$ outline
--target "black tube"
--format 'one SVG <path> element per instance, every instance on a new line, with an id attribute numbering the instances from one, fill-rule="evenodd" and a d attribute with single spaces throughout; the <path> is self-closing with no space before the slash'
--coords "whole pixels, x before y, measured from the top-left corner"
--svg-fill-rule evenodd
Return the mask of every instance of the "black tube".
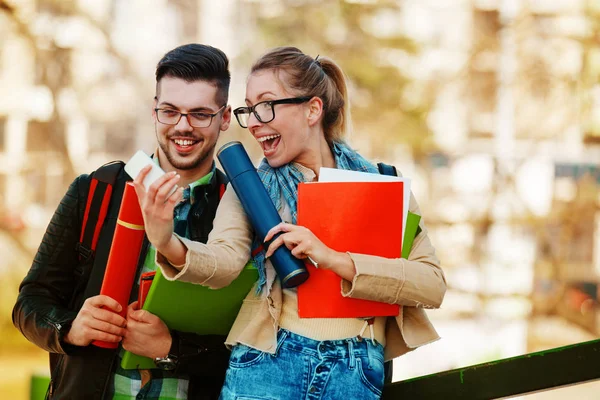
<path id="1" fill-rule="evenodd" d="M 271 228 L 282 222 L 281 218 L 276 209 L 245 149 L 238 140 L 224 144 L 219 150 L 217 156 L 235 191 L 261 242 Z M 287 247 L 283 244 L 273 254 L 270 259 L 284 288 L 296 287 L 308 279 L 309 275 L 303 261 L 293 256 Z M 269 244 L 265 243 L 265 248 Z"/>

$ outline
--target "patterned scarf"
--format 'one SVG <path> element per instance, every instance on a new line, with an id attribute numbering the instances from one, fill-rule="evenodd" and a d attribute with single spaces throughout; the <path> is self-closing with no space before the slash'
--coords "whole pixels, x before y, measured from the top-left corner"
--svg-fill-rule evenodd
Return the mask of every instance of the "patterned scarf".
<path id="1" fill-rule="evenodd" d="M 278 168 L 271 168 L 264 158 L 258 168 L 258 173 L 260 178 L 276 208 L 279 212 L 283 208 L 282 197 L 284 198 L 292 213 L 292 223 L 296 224 L 297 216 L 297 204 L 298 184 L 305 181 L 302 174 L 294 164 L 290 163 Z M 378 168 L 344 143 L 340 142 L 333 142 L 333 154 L 338 169 L 350 170 L 363 172 L 378 173 Z M 261 251 L 252 258 L 259 272 L 259 284 L 256 292 L 260 292 L 266 282 L 266 274 L 264 265 L 265 261 L 265 250 Z M 253 245 L 253 249 L 259 248 L 262 244 L 259 239 L 255 236 Z"/>

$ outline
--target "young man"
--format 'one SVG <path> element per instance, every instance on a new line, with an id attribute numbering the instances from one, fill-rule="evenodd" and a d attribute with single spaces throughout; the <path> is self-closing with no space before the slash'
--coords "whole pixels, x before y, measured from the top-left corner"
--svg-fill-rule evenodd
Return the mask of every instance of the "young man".
<path id="1" fill-rule="evenodd" d="M 120 311 L 120 305 L 110 297 L 99 295 L 99 283 L 90 278 L 81 283 L 81 276 L 90 276 L 89 270 L 92 266 L 81 261 L 78 243 L 91 180 L 90 175 L 81 175 L 72 183 L 53 216 L 30 269 L 20 287 L 20 291 L 13 313 L 13 322 L 28 340 L 50 353 L 51 378 L 49 397 L 55 399 L 217 399 L 230 355 L 224 346 L 225 337 L 193 335 L 169 330 L 159 318 L 143 310 L 136 310 L 136 302 L 129 306 L 126 319 L 111 311 Z M 213 159 L 215 147 L 220 132 L 228 129 L 231 118 L 231 108 L 227 105 L 230 76 L 226 54 L 216 48 L 198 44 L 188 44 L 169 51 L 158 63 L 156 71 L 156 96 L 152 113 L 158 147 L 154 155 L 155 160 L 183 189 L 183 199 L 174 210 L 174 228 L 177 233 L 193 240 L 206 241 L 226 178 L 215 166 Z M 119 366 L 122 349 L 153 358 L 162 369 L 142 370 L 124 370 Z M 136 274 L 156 269 L 154 247 L 146 241 Z M 90 345 L 95 340 L 121 343 L 115 351 Z M 115 192 L 111 200 L 107 221 L 119 210 Z M 123 187 L 128 178 L 121 169 L 114 188 Z M 112 236 L 113 229 L 102 229 L 100 241 Z M 132 290 L 131 301 L 137 300 L 136 290 Z"/>

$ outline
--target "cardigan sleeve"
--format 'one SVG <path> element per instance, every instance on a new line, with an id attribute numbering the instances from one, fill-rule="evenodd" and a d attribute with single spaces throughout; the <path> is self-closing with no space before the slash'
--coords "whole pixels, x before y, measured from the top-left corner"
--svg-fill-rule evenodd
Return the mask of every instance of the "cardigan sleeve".
<path id="1" fill-rule="evenodd" d="M 163 255 L 157 252 L 156 261 L 167 280 L 178 280 L 200 284 L 216 289 L 229 285 L 241 272 L 250 258 L 253 233 L 251 226 L 242 206 L 230 184 L 219 204 L 213 224 L 213 229 L 210 233 L 206 244 L 177 236 L 187 250 L 185 264 L 177 266 L 172 265 Z"/>
<path id="2" fill-rule="evenodd" d="M 408 259 L 394 259 L 362 254 L 349 253 L 355 265 L 356 274 L 352 282 L 342 280 L 342 295 L 346 297 L 358 298 L 394 304 L 427 308 L 439 308 L 441 304 L 446 291 L 446 280 L 433 246 L 430 241 L 422 218 L 420 224 L 422 230 L 415 239 Z M 414 197 L 411 193 L 410 211 L 420 215 L 420 210 Z"/>

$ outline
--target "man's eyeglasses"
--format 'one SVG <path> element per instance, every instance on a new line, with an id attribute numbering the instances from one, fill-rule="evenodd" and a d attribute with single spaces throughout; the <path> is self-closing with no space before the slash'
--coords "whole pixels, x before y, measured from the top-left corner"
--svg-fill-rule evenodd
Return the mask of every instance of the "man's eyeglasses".
<path id="1" fill-rule="evenodd" d="M 184 113 L 171 109 L 166 109 L 154 108 L 159 122 L 166 125 L 177 125 L 179 122 L 182 116 L 185 116 L 190 126 L 198 128 L 205 128 L 211 125 L 213 117 L 222 111 L 227 105 L 223 105 L 219 110 L 214 113 L 194 112 Z"/>
<path id="2" fill-rule="evenodd" d="M 273 121 L 275 117 L 275 110 L 274 106 L 278 104 L 300 104 L 309 101 L 313 96 L 305 96 L 303 97 L 289 98 L 274 100 L 262 101 L 250 107 L 242 107 L 236 108 L 233 112 L 239 124 L 243 128 L 247 128 L 250 115 L 253 114 L 260 123 L 267 123 Z"/>

